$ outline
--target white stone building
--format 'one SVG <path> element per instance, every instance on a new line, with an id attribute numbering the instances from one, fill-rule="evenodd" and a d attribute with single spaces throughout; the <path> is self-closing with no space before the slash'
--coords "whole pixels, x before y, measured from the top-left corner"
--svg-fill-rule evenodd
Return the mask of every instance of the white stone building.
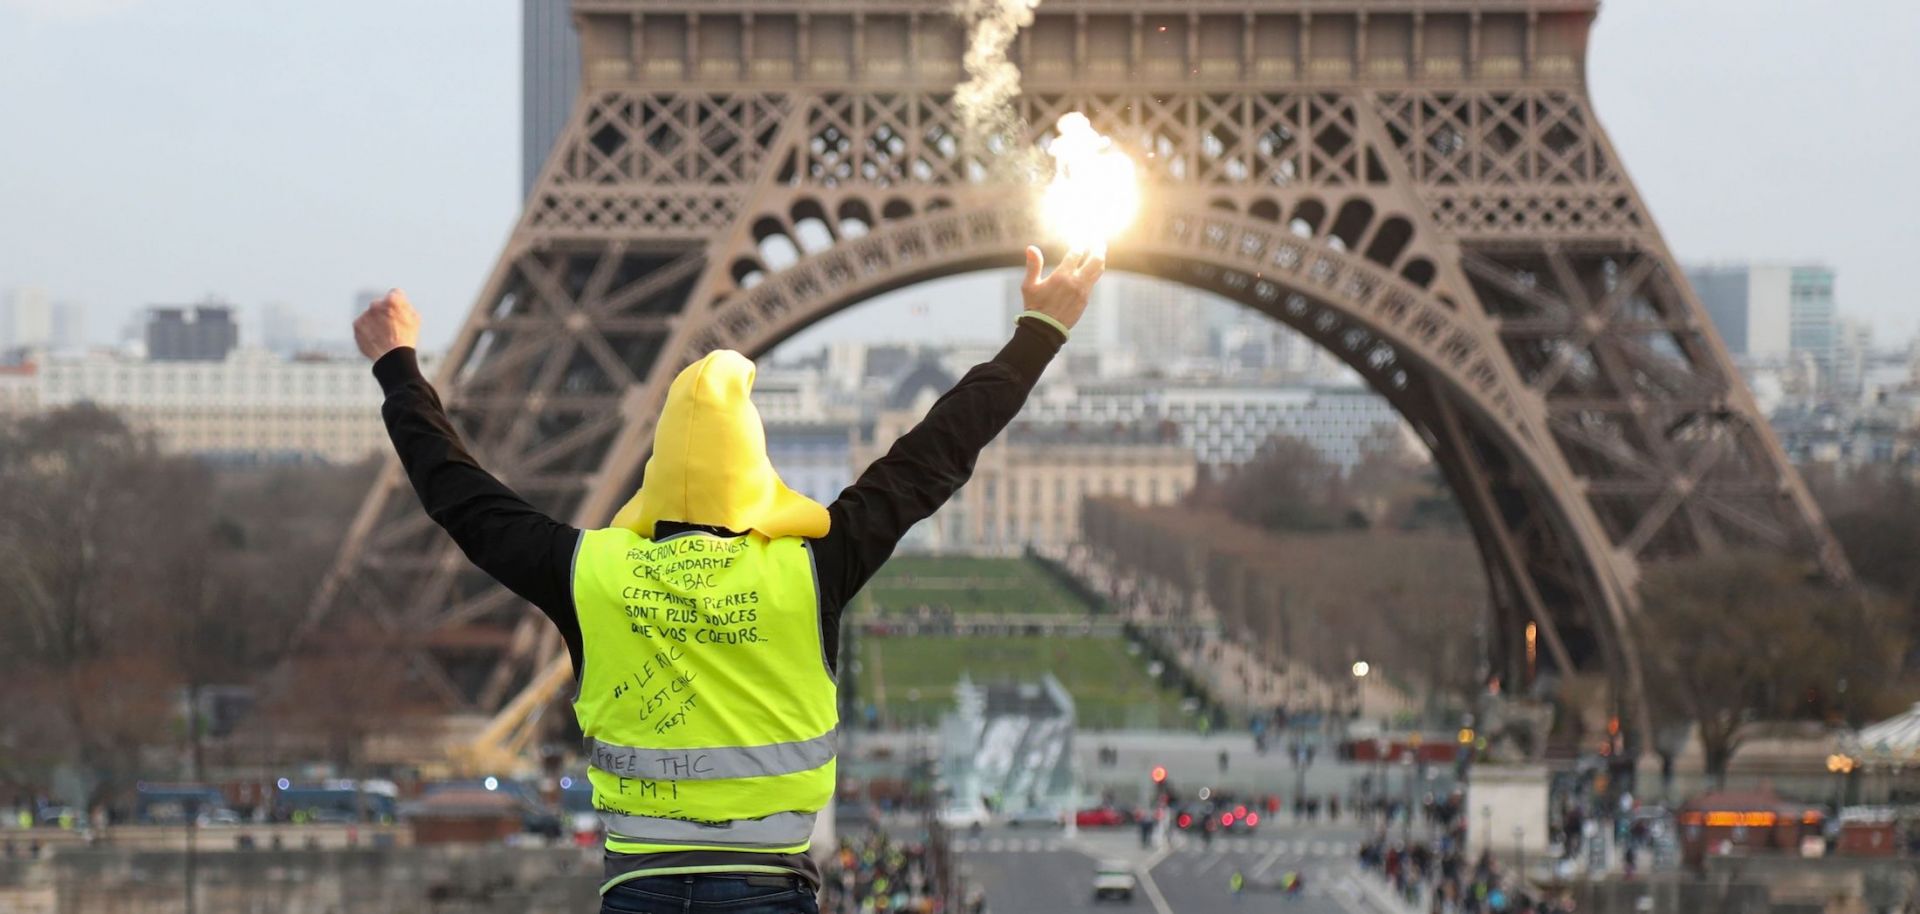
<path id="1" fill-rule="evenodd" d="M 1331 462 L 1348 469 L 1359 463 L 1369 447 L 1380 440 L 1382 426 L 1396 433 L 1394 446 L 1412 449 L 1411 433 L 1388 402 L 1365 387 L 1238 385 L 1148 380 L 1052 387 L 1027 405 L 1020 416 L 1030 422 L 1100 427 L 1113 425 L 1170 422 L 1179 429 L 1180 440 L 1194 450 L 1200 463 L 1215 470 L 1245 464 L 1274 436 L 1294 437 L 1307 442 Z"/>
<path id="2" fill-rule="evenodd" d="M 381 392 L 364 360 L 282 359 L 262 350 L 240 350 L 221 361 L 152 361 L 96 352 L 75 358 L 53 358 L 38 365 L 35 407 L 48 410 L 87 401 L 120 414 L 133 426 L 153 432 L 164 449 L 238 462 L 353 462 L 389 447 L 379 412 Z"/>

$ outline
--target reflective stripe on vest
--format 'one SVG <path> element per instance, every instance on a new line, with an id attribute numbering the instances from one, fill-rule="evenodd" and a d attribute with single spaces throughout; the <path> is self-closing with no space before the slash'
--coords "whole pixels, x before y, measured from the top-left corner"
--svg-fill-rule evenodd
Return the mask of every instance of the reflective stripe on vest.
<path id="1" fill-rule="evenodd" d="M 645 749 L 616 745 L 594 738 L 586 739 L 588 763 L 593 767 L 621 777 L 678 780 L 697 780 L 760 777 L 788 774 L 816 769 L 835 759 L 836 730 L 813 739 L 756 746 L 671 749 Z"/>
<path id="2" fill-rule="evenodd" d="M 780 850 L 808 843 L 814 826 L 813 814 L 784 812 L 757 819 L 740 819 L 713 823 L 620 814 L 602 810 L 599 816 L 608 828 L 610 839 L 649 845 L 684 845 L 737 848 L 751 850 Z"/>

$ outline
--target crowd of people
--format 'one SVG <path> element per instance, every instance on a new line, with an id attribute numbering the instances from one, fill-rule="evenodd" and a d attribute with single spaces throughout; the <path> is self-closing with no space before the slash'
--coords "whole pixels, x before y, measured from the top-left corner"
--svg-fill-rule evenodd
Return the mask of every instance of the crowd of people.
<path id="1" fill-rule="evenodd" d="M 1483 853 L 1469 866 L 1464 852 L 1463 831 L 1449 831 L 1433 843 L 1391 841 L 1383 834 L 1361 846 L 1359 854 L 1362 867 L 1378 871 L 1393 891 L 1412 905 L 1419 905 L 1424 897 L 1429 914 L 1570 914 L 1574 910 L 1570 898 L 1536 895 L 1501 869 L 1490 853 Z"/>
<path id="2" fill-rule="evenodd" d="M 824 869 L 820 909 L 828 914 L 944 914 L 946 906 L 943 882 L 946 875 L 926 842 L 902 842 L 876 828 L 856 837 L 844 838 Z"/>

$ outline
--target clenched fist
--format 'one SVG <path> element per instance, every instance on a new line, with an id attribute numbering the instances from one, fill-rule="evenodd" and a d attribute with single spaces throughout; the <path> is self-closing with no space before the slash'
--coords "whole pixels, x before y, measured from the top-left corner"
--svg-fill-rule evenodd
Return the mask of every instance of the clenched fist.
<path id="1" fill-rule="evenodd" d="M 419 334 L 420 318 L 402 290 L 392 289 L 380 300 L 369 305 L 366 311 L 355 319 L 353 326 L 355 341 L 360 351 L 368 358 L 375 361 L 396 348 L 407 347 L 417 348 Z"/>
<path id="2" fill-rule="evenodd" d="M 1067 254 L 1063 262 L 1042 281 L 1043 258 L 1039 248 L 1029 246 L 1026 251 L 1026 274 L 1021 289 L 1026 309 L 1052 317 L 1066 327 L 1072 328 L 1085 311 L 1092 288 L 1105 270 L 1104 252 L 1073 251 Z"/>

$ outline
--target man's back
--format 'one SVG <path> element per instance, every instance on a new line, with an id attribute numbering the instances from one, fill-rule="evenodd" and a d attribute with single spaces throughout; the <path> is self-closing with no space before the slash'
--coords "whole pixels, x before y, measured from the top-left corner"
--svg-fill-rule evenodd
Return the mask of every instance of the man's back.
<path id="1" fill-rule="evenodd" d="M 706 850 L 798 853 L 806 849 L 815 814 L 830 798 L 834 782 L 836 689 L 824 652 L 812 558 L 805 540 L 797 537 L 722 536 L 695 530 L 652 541 L 622 527 L 585 532 L 575 559 L 573 595 L 584 651 L 575 711 L 587 740 L 589 775 L 612 853 L 641 854 Z"/>

